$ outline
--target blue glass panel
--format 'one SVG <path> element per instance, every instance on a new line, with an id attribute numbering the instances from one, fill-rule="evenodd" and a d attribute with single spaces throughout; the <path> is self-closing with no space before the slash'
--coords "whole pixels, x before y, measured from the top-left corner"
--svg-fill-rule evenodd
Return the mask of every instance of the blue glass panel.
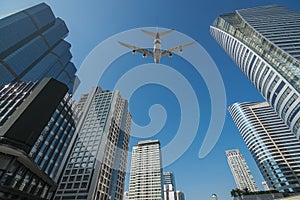
<path id="1" fill-rule="evenodd" d="M 63 40 L 61 40 L 61 42 L 55 47 L 53 47 L 55 48 L 51 51 L 58 55 L 60 55 L 60 56 L 65 54 L 66 51 L 70 51 L 69 50 L 71 46 L 69 43 Z"/>
<path id="2" fill-rule="evenodd" d="M 41 57 L 43 53 L 47 51 L 47 47 L 45 43 L 42 39 L 41 37 L 37 37 L 22 47 L 18 49 L 3 60 L 18 74 L 22 72 L 35 61 L 40 57 Z"/>
<path id="3" fill-rule="evenodd" d="M 73 63 L 69 62 L 65 69 L 65 71 L 71 76 L 69 77 L 73 77 L 75 74 L 77 69 L 76 68 Z"/>
<path id="4" fill-rule="evenodd" d="M 37 64 L 26 74 L 23 76 L 22 80 L 25 81 L 35 80 L 39 80 L 45 77 L 49 77 L 51 76 L 46 76 L 47 72 L 51 69 L 51 66 L 55 64 L 56 60 L 56 56 L 52 55 L 53 54 L 49 54 L 46 56 Z"/>
<path id="5" fill-rule="evenodd" d="M 276 87 L 275 93 L 274 93 L 271 101 L 271 105 L 274 105 L 275 101 L 276 98 L 278 94 L 284 86 L 285 84 L 285 82 L 281 81 L 281 82 L 277 88 Z"/>
<path id="6" fill-rule="evenodd" d="M 47 71 L 49 72 L 45 73 L 45 77 L 57 77 L 63 69 L 63 68 L 59 62 L 57 62 Z"/>
<path id="7" fill-rule="evenodd" d="M 63 64 L 65 66 L 69 63 L 72 57 L 71 53 L 69 52 L 71 51 L 65 51 L 65 53 L 64 54 L 59 57 L 61 57 L 60 60 Z"/>
<path id="8" fill-rule="evenodd" d="M 69 82 L 70 79 L 65 71 L 64 71 L 62 72 L 61 72 L 57 78 L 57 80 L 58 80 L 62 82 L 67 82 L 65 83 Z"/>
<path id="9" fill-rule="evenodd" d="M 0 87 L 11 82 L 14 78 L 14 76 L 8 71 L 7 70 L 1 63 L 0 65 Z"/>
<path id="10" fill-rule="evenodd" d="M 0 20 L 0 32 L 1 38 L 0 49 L 0 53 L 2 53 L 6 50 L 32 34 L 36 31 L 36 29 L 32 23 L 28 16 L 23 13 L 18 13 L 5 18 L 4 18 Z"/>
<path id="11" fill-rule="evenodd" d="M 58 18 L 58 19 L 55 20 L 55 24 L 48 29 L 42 34 L 46 37 L 45 38 L 51 47 L 52 46 L 56 43 L 61 39 L 67 36 L 68 30 L 65 24 L 62 20 Z"/>
<path id="12" fill-rule="evenodd" d="M 25 10 L 28 14 L 30 14 L 33 19 L 35 23 L 39 28 L 39 29 L 52 22 L 55 18 L 50 8 L 50 7 L 43 3 Z"/>

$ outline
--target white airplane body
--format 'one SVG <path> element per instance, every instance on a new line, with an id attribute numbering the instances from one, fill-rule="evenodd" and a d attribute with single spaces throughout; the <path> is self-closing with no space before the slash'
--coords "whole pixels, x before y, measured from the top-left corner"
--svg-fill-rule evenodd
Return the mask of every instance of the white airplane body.
<path id="1" fill-rule="evenodd" d="M 161 37 L 172 32 L 174 30 L 172 29 L 169 30 L 164 32 L 159 33 L 158 31 L 155 33 L 150 31 L 144 30 L 140 30 L 143 32 L 154 37 L 154 44 L 153 51 L 151 51 L 147 49 L 141 48 L 131 45 L 121 42 L 118 43 L 130 49 L 132 49 L 132 53 L 134 54 L 137 52 L 139 52 L 143 54 L 143 58 L 145 58 L 147 54 L 148 55 L 154 58 L 154 61 L 156 64 L 161 62 L 160 61 L 161 57 L 168 55 L 171 59 L 173 51 L 174 52 L 178 52 L 182 53 L 182 49 L 195 43 L 197 41 L 193 41 L 189 43 L 183 44 L 185 45 L 180 45 L 176 47 L 171 48 L 167 50 L 162 50 L 161 46 L 161 42 L 160 37 Z"/>

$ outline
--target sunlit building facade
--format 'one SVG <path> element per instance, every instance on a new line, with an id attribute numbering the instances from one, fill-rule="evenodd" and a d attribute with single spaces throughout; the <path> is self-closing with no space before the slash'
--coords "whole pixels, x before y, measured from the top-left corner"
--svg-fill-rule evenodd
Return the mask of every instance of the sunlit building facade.
<path id="1" fill-rule="evenodd" d="M 128 101 L 122 98 L 119 91 L 104 91 L 99 87 L 95 87 L 87 94 L 82 95 L 77 107 L 81 116 L 75 133 L 77 137 L 70 151 L 69 157 L 66 161 L 66 165 L 62 173 L 54 199 L 56 200 L 65 199 L 100 199 L 123 200 L 124 189 L 126 170 L 127 159 L 130 135 L 131 119 L 131 115 L 128 109 Z"/>
<path id="2" fill-rule="evenodd" d="M 288 9 L 283 7 L 274 5 L 275 6 L 268 6 L 238 10 L 233 13 L 222 14 L 216 19 L 210 29 L 212 35 L 223 48 L 226 52 L 235 62 L 277 113 L 294 134 L 299 138 L 300 134 L 300 42 L 300 28 L 299 24 L 300 20 L 300 13 Z"/>
<path id="3" fill-rule="evenodd" d="M 260 103 L 235 103 L 229 107 L 229 111 L 246 144 L 247 145 L 269 188 L 277 190 L 281 192 L 300 192 L 300 142 L 296 137 L 274 111 L 272 107 L 266 102 Z"/>
<path id="4" fill-rule="evenodd" d="M 139 145 L 134 146 L 132 150 L 132 156 L 130 172 L 129 193 L 129 200 L 164 200 L 163 184 L 163 180 L 162 165 L 160 143 L 158 140 L 148 140 L 146 141 L 142 141 L 137 144 Z"/>
<path id="5" fill-rule="evenodd" d="M 236 149 L 234 150 L 226 150 L 226 154 L 228 162 L 229 165 L 235 181 L 238 188 L 239 189 L 243 190 L 247 188 L 248 190 L 253 192 L 258 191 L 258 188 L 256 184 L 253 176 L 243 156 L 239 151 L 240 150 Z"/>

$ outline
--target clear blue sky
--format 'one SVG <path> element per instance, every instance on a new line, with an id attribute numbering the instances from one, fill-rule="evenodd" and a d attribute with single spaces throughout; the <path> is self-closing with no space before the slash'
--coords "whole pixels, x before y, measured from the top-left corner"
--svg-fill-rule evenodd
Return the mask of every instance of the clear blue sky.
<path id="1" fill-rule="evenodd" d="M 270 0 L 260 1 L 240 0 L 174 1 L 169 0 L 163 1 L 140 1 L 136 0 L 118 1 L 107 1 L 91 0 L 87 1 L 61 0 L 44 1 L 50 5 L 55 15 L 63 19 L 70 31 L 67 39 L 72 45 L 71 50 L 75 66 L 79 68 L 86 57 L 94 47 L 111 36 L 127 30 L 143 27 L 155 27 L 158 22 L 158 27 L 171 28 L 185 34 L 194 39 L 207 51 L 216 64 L 221 74 L 225 87 L 227 99 L 227 105 L 242 101 L 263 101 L 262 97 L 223 50 L 210 35 L 209 27 L 217 16 L 223 13 L 232 12 L 237 9 L 274 4 L 281 5 L 300 12 L 300 2 L 296 0 Z M 163 59 L 162 63 L 171 67 L 183 74 L 189 81 L 197 95 L 201 112 L 201 119 L 196 136 L 192 143 L 179 159 L 170 165 L 165 167 L 165 171 L 169 170 L 174 172 L 178 189 L 184 192 L 187 200 L 208 200 L 211 194 L 216 193 L 220 200 L 231 199 L 230 190 L 236 187 L 234 180 L 226 160 L 225 150 L 238 148 L 244 155 L 258 185 L 262 188 L 261 183 L 263 179 L 257 167 L 233 122 L 228 112 L 227 113 L 223 130 L 218 141 L 210 153 L 201 159 L 197 156 L 207 130 L 211 115 L 210 111 L 211 103 L 207 86 L 201 76 L 196 74 L 192 67 L 185 61 L 176 55 L 171 60 L 167 58 Z M 162 104 L 168 114 L 165 126 L 153 136 L 144 139 L 159 139 L 164 147 L 170 142 L 178 130 L 181 114 L 178 98 L 167 88 L 155 84 L 147 84 L 137 90 L 130 99 L 130 108 L 134 121 L 141 125 L 147 125 L 149 121 L 148 110 L 152 104 Z M 113 89 L 114 85 L 121 75 L 135 66 L 147 63 L 153 63 L 152 59 L 142 59 L 140 55 L 134 56 L 128 52 L 111 64 L 100 84 L 103 89 Z M 41 2 L 39 0 L 0 0 L 0 17 Z M 131 146 L 136 144 L 142 138 L 132 137 Z M 125 185 L 128 189 L 128 177 Z M 191 125 L 194 120 L 190 120 Z"/>

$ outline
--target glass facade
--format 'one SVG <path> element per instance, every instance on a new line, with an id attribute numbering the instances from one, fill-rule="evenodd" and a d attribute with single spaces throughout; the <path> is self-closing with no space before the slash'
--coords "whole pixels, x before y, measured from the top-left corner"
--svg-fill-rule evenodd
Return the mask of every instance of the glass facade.
<path id="1" fill-rule="evenodd" d="M 212 35 L 236 63 L 258 90 L 295 134 L 299 139 L 300 135 L 300 47 L 300 28 L 299 24 L 300 18 L 300 13 L 278 6 L 267 6 L 262 7 L 238 10 L 234 13 L 220 15 L 214 22 L 210 29 Z"/>
<path id="2" fill-rule="evenodd" d="M 129 200 L 139 199 L 140 200 L 164 200 L 163 185 L 162 162 L 161 158 L 160 143 L 158 140 L 148 140 L 144 141 L 138 143 L 138 145 L 133 147 L 132 152 L 132 156 L 130 172 L 129 195 Z"/>
<path id="3" fill-rule="evenodd" d="M 242 136 L 261 172 L 266 182 L 270 189 L 275 189 L 281 192 L 300 192 L 300 142 L 274 111 L 266 101 L 262 103 L 236 103 L 229 107 L 229 111 Z"/>
<path id="4" fill-rule="evenodd" d="M 0 199 L 46 199 L 48 194 L 54 190 L 55 184 L 48 176 L 41 172 L 39 168 L 28 158 L 26 154 L 23 154 L 12 148 L 5 146 L 0 146 L 0 187 L 1 185 L 0 194 Z"/>
<path id="5" fill-rule="evenodd" d="M 12 114 L 22 103 L 30 94 L 37 84 L 38 83 L 34 82 L 25 83 L 21 82 L 23 83 L 16 83 L 5 85 L 0 91 L 0 127 L 5 123 Z"/>
<path id="6" fill-rule="evenodd" d="M 185 197 L 183 192 L 181 191 L 176 191 L 176 200 L 185 200 Z"/>
<path id="7" fill-rule="evenodd" d="M 60 103 L 46 126 L 31 150 L 29 155 L 50 178 L 57 180 L 59 176 L 58 170 L 63 167 L 62 161 L 69 146 L 73 137 L 75 130 L 75 125 L 74 116 L 72 108 L 74 104 L 69 93 L 64 98 Z"/>
<path id="8" fill-rule="evenodd" d="M 124 192 L 124 188 L 129 140 L 130 136 L 131 116 L 128 110 L 128 102 L 121 97 L 119 92 L 102 91 L 100 87 L 96 87 L 88 94 L 83 95 L 77 105 L 77 112 L 82 114 L 79 122 L 75 142 L 70 152 L 67 162 L 60 179 L 58 188 L 55 195 L 54 199 L 109 199 L 122 200 Z"/>
<path id="9" fill-rule="evenodd" d="M 258 188 L 247 164 L 246 161 L 240 152 L 236 149 L 237 150 L 227 150 L 226 153 L 227 158 L 230 168 L 235 180 L 237 187 L 242 190 L 248 188 L 249 191 L 253 192 L 258 191 Z"/>
<path id="10" fill-rule="evenodd" d="M 55 183 L 59 175 L 58 169 L 63 167 L 62 160 L 65 155 L 67 148 L 70 144 L 75 131 L 75 126 L 72 108 L 74 104 L 69 94 L 66 94 L 64 98 L 60 101 L 59 105 L 55 105 L 49 116 L 52 116 L 44 128 L 40 135 L 37 135 L 35 144 L 31 146 L 31 151 L 29 148 L 28 154 L 17 145 L 12 142 L 8 143 L 4 141 L 5 136 L 1 138 L 0 153 L 1 173 L 0 171 L 1 186 L 7 190 L 0 190 L 0 197 L 7 198 L 16 197 L 32 199 L 45 199 L 50 197 L 56 186 Z M 21 82 L 16 82 L 4 86 L 0 91 L 0 129 L 9 124 L 9 119 L 15 117 L 15 112 L 20 112 L 20 109 L 28 99 L 32 99 L 31 94 L 37 93 L 35 89 L 39 87 L 39 82 L 31 82 L 27 83 Z M 46 87 L 47 99 L 51 100 L 51 93 Z M 40 100 L 39 105 L 47 105 Z M 33 115 L 39 115 L 38 113 L 31 111 Z M 17 138 L 13 137 L 9 140 L 17 140 Z M 26 137 L 34 137 L 29 135 Z M 55 89 L 58 89 L 55 84 Z"/>
<path id="11" fill-rule="evenodd" d="M 163 172 L 163 176 L 164 192 L 164 200 L 176 200 L 176 190 L 175 181 L 175 177 L 173 172 Z"/>
<path id="12" fill-rule="evenodd" d="M 52 77 L 66 84 L 69 88 L 69 92 L 72 93 L 74 88 L 73 88 L 76 78 L 75 74 L 76 70 L 74 64 L 70 61 L 72 57 L 70 50 L 70 44 L 63 39 L 67 36 L 68 30 L 63 20 L 54 16 L 49 6 L 43 3 L 37 5 L 4 18 L 0 19 L 0 33 L 1 37 L 0 52 L 0 88 L 11 82 L 22 81 L 27 82 L 40 80 L 45 77 Z"/>

